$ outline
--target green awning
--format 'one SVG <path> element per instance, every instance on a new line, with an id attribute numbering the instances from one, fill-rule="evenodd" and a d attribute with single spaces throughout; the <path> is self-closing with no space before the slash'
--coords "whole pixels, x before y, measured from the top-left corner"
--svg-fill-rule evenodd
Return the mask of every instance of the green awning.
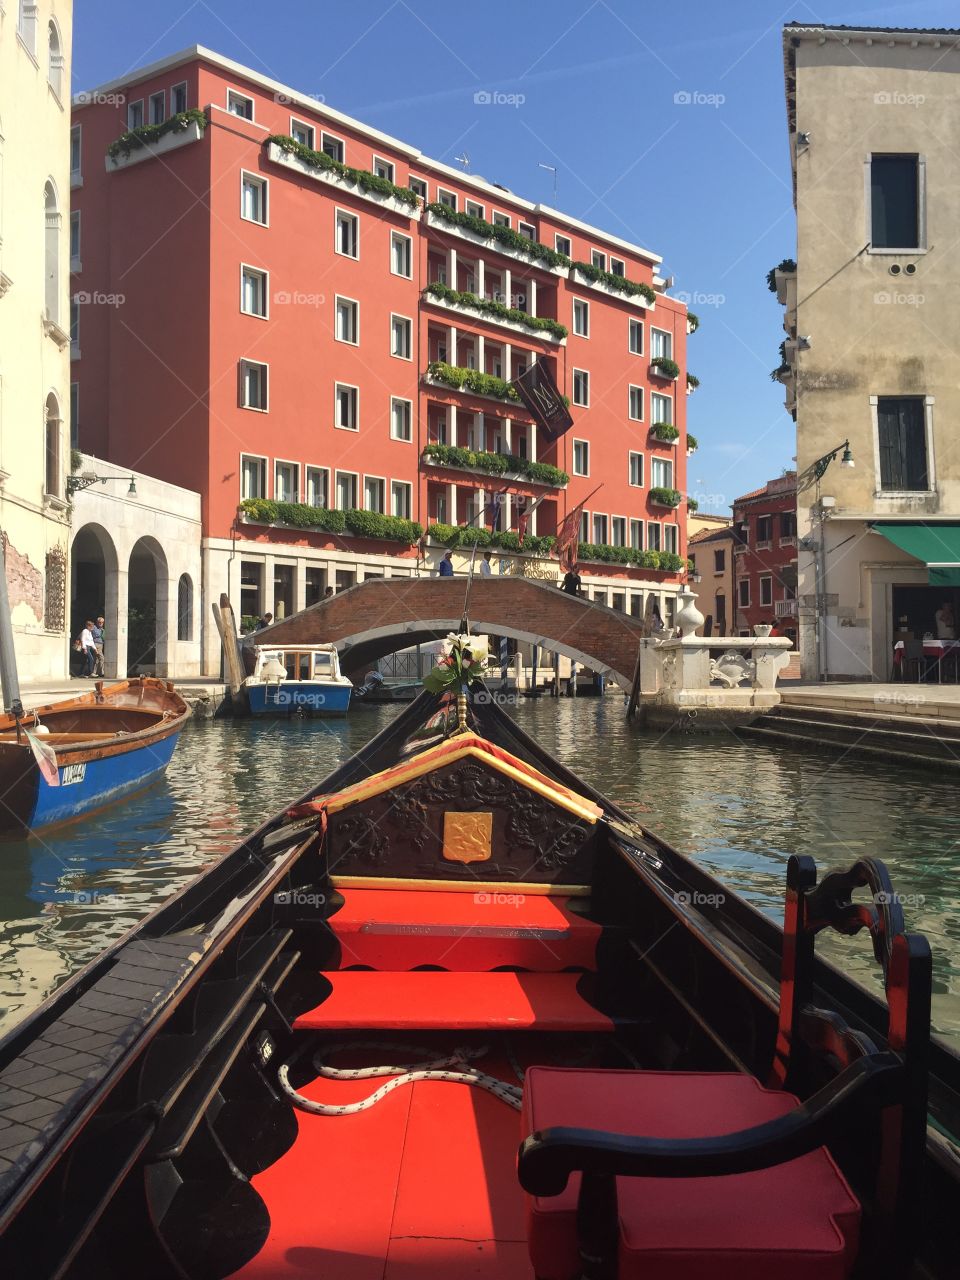
<path id="1" fill-rule="evenodd" d="M 932 523 L 874 522 L 871 528 L 905 553 L 928 565 L 928 581 L 931 586 L 960 587 L 960 523 Z"/>

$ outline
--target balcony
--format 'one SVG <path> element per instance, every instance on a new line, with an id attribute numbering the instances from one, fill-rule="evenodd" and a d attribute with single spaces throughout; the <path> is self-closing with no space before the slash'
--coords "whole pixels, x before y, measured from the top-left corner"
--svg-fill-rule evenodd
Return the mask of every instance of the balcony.
<path id="1" fill-rule="evenodd" d="M 649 376 L 660 380 L 676 382 L 679 378 L 680 370 L 676 362 L 667 357 L 654 357 L 651 361 L 649 367 Z"/>
<path id="2" fill-rule="evenodd" d="M 566 346 L 567 328 L 555 320 L 532 316 L 522 311 L 468 292 L 456 291 L 439 282 L 435 282 L 425 288 L 422 295 L 424 303 L 438 307 L 473 320 L 483 320 L 519 334 L 528 339 L 537 339 L 559 346 Z"/>
<path id="3" fill-rule="evenodd" d="M 509 383 L 502 379 L 473 369 L 456 366 L 440 361 L 430 361 L 423 377 L 425 385 L 455 393 L 460 393 L 499 404 L 510 417 L 520 415 L 529 420 L 530 415 Z"/>
<path id="4" fill-rule="evenodd" d="M 784 535 L 779 538 L 779 547 L 795 547 L 797 544 L 797 539 L 795 535 Z"/>
<path id="5" fill-rule="evenodd" d="M 527 241 L 509 228 L 496 227 L 482 219 L 459 213 L 434 203 L 426 208 L 424 222 L 429 228 L 507 257 L 528 267 L 533 267 L 559 277 L 567 276 L 568 259 L 538 242 Z"/>
<path id="6" fill-rule="evenodd" d="M 447 445 L 436 444 L 426 446 L 423 451 L 422 460 L 425 466 L 449 468 L 469 472 L 478 483 L 489 477 L 493 481 L 506 480 L 533 485 L 541 485 L 560 489 L 565 488 L 569 481 L 568 474 L 549 463 L 533 462 L 519 456 L 466 449 Z"/>
<path id="7" fill-rule="evenodd" d="M 313 181 L 329 185 L 349 195 L 409 219 L 419 220 L 422 212 L 420 201 L 413 193 L 367 171 L 352 169 L 338 163 L 322 152 L 316 152 L 295 143 L 293 139 L 276 135 L 267 140 L 267 159 L 276 165 L 289 169 Z"/>
<path id="8" fill-rule="evenodd" d="M 742 542 L 734 542 L 734 555 L 736 556 L 745 555 L 748 550 L 747 544 Z"/>
<path id="9" fill-rule="evenodd" d="M 676 446 L 680 436 L 680 430 L 671 423 L 655 423 L 650 426 L 650 438 L 654 444 Z"/>
<path id="10" fill-rule="evenodd" d="M 417 522 L 376 512 L 357 509 L 344 510 L 315 507 L 307 504 L 261 499 L 243 499 L 240 504 L 238 515 L 240 523 L 287 529 L 293 529 L 337 536 L 348 535 L 400 543 L 407 546 L 413 545 L 422 535 L 422 526 Z"/>
<path id="11" fill-rule="evenodd" d="M 205 113 L 197 110 L 174 115 L 159 125 L 145 127 L 127 132 L 109 146 L 105 159 L 105 167 L 108 172 L 130 167 L 143 161 L 158 157 L 201 140 L 207 123 Z"/>
<path id="12" fill-rule="evenodd" d="M 679 506 L 682 496 L 678 490 L 661 486 L 654 486 L 649 491 L 648 497 L 651 505 L 664 508 L 675 509 Z"/>
<path id="13" fill-rule="evenodd" d="M 755 544 L 755 550 L 759 552 L 760 551 L 772 550 L 772 539 L 763 539 L 757 541 Z"/>
<path id="14" fill-rule="evenodd" d="M 649 286 L 627 280 L 589 264 L 576 262 L 570 265 L 568 274 L 570 283 L 582 287 L 588 288 L 618 302 L 624 302 L 648 311 L 654 307 L 656 295 L 654 290 Z"/>
<path id="15" fill-rule="evenodd" d="M 774 608 L 776 618 L 787 617 L 793 617 L 797 616 L 798 610 L 798 602 L 795 598 L 776 602 Z"/>

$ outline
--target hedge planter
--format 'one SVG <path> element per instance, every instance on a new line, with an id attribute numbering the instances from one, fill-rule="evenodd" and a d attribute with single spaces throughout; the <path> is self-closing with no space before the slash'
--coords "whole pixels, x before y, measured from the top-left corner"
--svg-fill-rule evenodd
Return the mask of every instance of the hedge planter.
<path id="1" fill-rule="evenodd" d="M 524 538 L 522 548 L 519 544 L 519 535 L 512 531 L 492 531 L 486 528 L 474 526 L 460 527 L 437 523 L 428 527 L 428 537 L 436 544 L 451 549 L 476 546 L 482 548 L 499 549 L 509 553 L 536 556 L 547 556 L 555 545 L 555 538 L 550 535 L 541 536 L 528 534 Z"/>
<path id="2" fill-rule="evenodd" d="M 649 374 L 653 377 L 674 381 L 679 378 L 680 370 L 679 365 L 671 359 L 666 357 L 655 357 L 650 361 Z"/>
<path id="3" fill-rule="evenodd" d="M 426 207 L 425 221 L 428 226 L 486 248 L 506 255 L 526 265 L 531 265 L 557 276 L 565 276 L 570 259 L 538 241 L 530 241 L 511 228 L 495 226 L 484 219 L 449 209 L 437 202 Z"/>
<path id="4" fill-rule="evenodd" d="M 697 438 L 689 433 L 688 432 L 686 444 L 688 456 L 693 454 L 697 451 L 699 446 Z"/>
<path id="5" fill-rule="evenodd" d="M 571 264 L 568 277 L 573 284 L 585 284 L 603 294 L 619 301 L 627 301 L 645 309 L 653 307 L 656 300 L 656 294 L 653 288 L 646 284 L 632 281 L 584 262 L 577 261 Z"/>
<path id="6" fill-rule="evenodd" d="M 205 112 L 195 109 L 170 117 L 161 124 L 139 128 L 124 133 L 107 148 L 105 165 L 108 172 L 127 167 L 198 141 L 202 138 L 207 122 Z"/>
<path id="7" fill-rule="evenodd" d="M 239 506 L 240 513 L 246 522 L 339 535 L 354 536 L 391 541 L 409 545 L 418 541 L 423 531 L 420 523 L 379 513 L 353 509 L 343 511 L 264 499 L 244 499 Z"/>
<path id="8" fill-rule="evenodd" d="M 662 487 L 652 487 L 649 492 L 649 500 L 654 505 L 673 509 L 677 507 L 682 499 L 679 490 Z"/>
<path id="9" fill-rule="evenodd" d="M 502 478 L 561 488 L 569 482 L 568 474 L 551 464 L 531 461 L 516 455 L 476 451 L 449 445 L 434 444 L 425 446 L 422 458 L 427 465 L 450 467 L 476 473 L 481 472 Z"/>
<path id="10" fill-rule="evenodd" d="M 482 298 L 472 293 L 454 290 L 439 282 L 434 282 L 423 289 L 424 301 L 444 307 L 467 316 L 480 315 L 484 318 L 527 336 L 532 333 L 546 341 L 564 345 L 568 332 L 567 328 L 551 318 L 533 316 L 516 308 L 510 308 L 499 302 Z"/>
<path id="11" fill-rule="evenodd" d="M 652 438 L 659 443 L 672 444 L 676 444 L 680 434 L 679 428 L 669 423 L 656 423 L 651 426 L 650 433 Z"/>
<path id="12" fill-rule="evenodd" d="M 285 135 L 274 135 L 266 140 L 268 160 L 318 182 L 328 184 L 349 194 L 407 218 L 419 219 L 421 215 L 421 202 L 416 194 L 366 170 L 353 169 L 335 160 L 324 152 L 315 151 Z"/>
<path id="13" fill-rule="evenodd" d="M 467 368 L 455 366 L 439 361 L 433 361 L 428 364 L 426 375 L 429 381 L 461 391 L 498 400 L 509 402 L 523 408 L 516 392 L 505 380 Z"/>

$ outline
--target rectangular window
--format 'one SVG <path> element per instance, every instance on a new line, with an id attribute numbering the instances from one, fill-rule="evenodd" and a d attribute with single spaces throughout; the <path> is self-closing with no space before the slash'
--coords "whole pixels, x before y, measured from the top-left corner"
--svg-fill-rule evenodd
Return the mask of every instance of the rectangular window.
<path id="1" fill-rule="evenodd" d="M 756 545 L 757 549 L 764 549 L 769 548 L 772 544 L 772 517 L 768 515 L 758 517 L 756 523 Z"/>
<path id="2" fill-rule="evenodd" d="M 591 252 L 591 263 L 594 267 L 605 271 L 607 267 L 607 261 L 606 254 L 593 248 Z"/>
<path id="3" fill-rule="evenodd" d="M 76 271 L 80 269 L 81 251 L 81 211 L 73 211 L 70 216 L 70 271 Z"/>
<path id="4" fill-rule="evenodd" d="M 187 110 L 187 82 L 181 82 L 171 87 L 171 114 L 179 114 Z"/>
<path id="5" fill-rule="evenodd" d="M 336 341 L 357 345 L 359 340 L 359 305 L 356 301 L 338 296 L 335 301 L 335 337 Z"/>
<path id="6" fill-rule="evenodd" d="M 268 184 L 266 179 L 241 170 L 241 218 L 262 225 L 267 225 L 267 196 Z"/>
<path id="7" fill-rule="evenodd" d="M 276 461 L 275 466 L 274 489 L 274 497 L 276 501 L 291 503 L 299 503 L 299 466 L 295 463 Z"/>
<path id="8" fill-rule="evenodd" d="M 647 549 L 659 551 L 661 548 L 661 525 L 657 522 L 648 522 L 647 527 Z"/>
<path id="9" fill-rule="evenodd" d="M 630 385 L 628 389 L 628 412 L 630 419 L 638 421 L 642 421 L 643 417 L 643 387 Z"/>
<path id="10" fill-rule="evenodd" d="M 785 512 L 780 514 L 780 540 L 796 537 L 797 529 L 797 522 L 795 513 Z"/>
<path id="11" fill-rule="evenodd" d="M 518 231 L 520 235 L 533 242 L 536 237 L 536 231 L 534 226 L 523 221 L 518 221 Z"/>
<path id="12" fill-rule="evenodd" d="M 425 201 L 427 200 L 428 190 L 426 181 L 411 175 L 408 179 L 408 188 Z"/>
<path id="13" fill-rule="evenodd" d="M 870 241 L 873 248 L 909 249 L 921 247 L 920 231 L 921 185 L 919 156 L 908 154 L 874 154 L 870 160 L 871 228 Z"/>
<path id="14" fill-rule="evenodd" d="M 510 228 L 511 224 L 511 219 L 509 215 L 501 212 L 494 212 L 492 216 L 493 225 Z"/>
<path id="15" fill-rule="evenodd" d="M 614 516 L 611 519 L 611 542 L 613 546 L 622 547 L 626 545 L 626 520 L 624 517 Z"/>
<path id="16" fill-rule="evenodd" d="M 608 543 L 608 521 L 606 515 L 594 513 L 593 518 L 593 534 L 592 541 L 596 544 L 603 545 Z"/>
<path id="17" fill-rule="evenodd" d="M 248 499 L 266 498 L 266 459 L 262 457 L 257 457 L 241 455 L 241 499 Z"/>
<path id="18" fill-rule="evenodd" d="M 412 323 L 409 318 L 391 315 L 391 354 L 396 357 L 408 360 L 412 359 Z"/>
<path id="19" fill-rule="evenodd" d="M 465 200 L 465 212 L 470 216 L 484 219 L 484 206 L 472 200 Z"/>
<path id="20" fill-rule="evenodd" d="M 652 424 L 664 423 L 672 425 L 673 407 L 673 402 L 671 397 L 658 393 L 651 392 L 651 418 Z"/>
<path id="21" fill-rule="evenodd" d="M 611 256 L 610 263 L 610 273 L 622 278 L 625 277 L 625 264 L 623 260 Z"/>
<path id="22" fill-rule="evenodd" d="M 572 444 L 573 474 L 581 476 L 589 476 L 589 442 L 575 439 Z"/>
<path id="23" fill-rule="evenodd" d="M 760 598 L 759 602 L 761 606 L 771 606 L 773 602 L 773 581 L 772 576 L 763 576 L 759 578 Z"/>
<path id="24" fill-rule="evenodd" d="M 674 554 L 678 554 L 678 526 L 674 524 L 663 524 L 663 549 Z"/>
<path id="25" fill-rule="evenodd" d="M 672 488 L 673 482 L 673 463 L 671 459 L 651 458 L 651 487 L 656 488 L 661 487 Z"/>
<path id="26" fill-rule="evenodd" d="M 329 473 L 326 468 L 308 466 L 305 470 L 305 500 L 307 504 L 315 507 L 326 508 L 328 504 L 328 495 Z"/>
<path id="27" fill-rule="evenodd" d="M 82 177 L 82 168 L 81 125 L 76 125 L 71 128 L 70 139 L 70 174 L 72 182 Z"/>
<path id="28" fill-rule="evenodd" d="M 412 278 L 412 238 L 395 231 L 391 233 L 391 269 L 392 273 L 405 278 Z"/>
<path id="29" fill-rule="evenodd" d="M 651 327 L 651 359 L 663 358 L 672 359 L 673 355 L 672 333 Z"/>
<path id="30" fill-rule="evenodd" d="M 79 333 L 80 327 L 80 307 L 78 303 L 75 299 L 71 299 L 70 308 L 70 332 L 71 354 L 72 359 L 79 357 L 80 351 L 79 347 L 80 339 Z"/>
<path id="31" fill-rule="evenodd" d="M 628 342 L 628 347 L 631 354 L 643 355 L 643 323 L 639 320 L 629 319 Z"/>
<path id="32" fill-rule="evenodd" d="M 241 266 L 241 311 L 245 314 L 266 318 L 268 314 L 267 295 L 268 276 L 266 272 L 256 268 Z"/>
<path id="33" fill-rule="evenodd" d="M 358 505 L 358 478 L 356 474 L 338 471 L 336 475 L 336 497 L 337 509 L 342 510 L 356 509 Z"/>
<path id="34" fill-rule="evenodd" d="M 266 412 L 268 407 L 268 366 L 264 363 L 246 360 L 240 360 L 241 389 L 241 407 Z"/>
<path id="35" fill-rule="evenodd" d="M 725 557 L 725 549 L 714 550 L 714 569 L 715 573 L 722 573 L 725 569 L 726 558 Z"/>
<path id="36" fill-rule="evenodd" d="M 394 164 L 377 156 L 373 156 L 372 170 L 375 175 L 392 183 L 395 181 L 395 168 Z"/>
<path id="37" fill-rule="evenodd" d="M 385 495 L 385 481 L 381 478 L 367 476 L 364 481 L 364 509 L 371 512 L 384 513 Z"/>
<path id="38" fill-rule="evenodd" d="M 143 100 L 138 100 L 128 104 L 127 113 L 127 124 L 128 130 L 132 130 L 142 128 L 144 124 L 144 105 Z"/>
<path id="39" fill-rule="evenodd" d="M 738 605 L 741 607 L 749 607 L 750 603 L 750 586 L 749 579 L 745 578 L 740 578 L 737 583 L 738 599 Z"/>
<path id="40" fill-rule="evenodd" d="M 644 459 L 643 454 L 636 452 L 629 452 L 629 485 L 636 487 L 642 487 L 643 483 L 643 465 Z"/>
<path id="41" fill-rule="evenodd" d="M 589 403 L 589 373 L 586 371 L 575 369 L 573 371 L 573 403 L 578 406 L 584 407 L 588 407 Z"/>
<path id="42" fill-rule="evenodd" d="M 358 418 L 358 388 L 344 384 L 337 383 L 335 387 L 335 426 L 340 429 L 355 431 L 359 429 Z"/>
<path id="43" fill-rule="evenodd" d="M 581 543 L 590 541 L 590 514 L 586 511 L 582 511 L 581 516 L 580 527 L 578 535 L 578 539 Z"/>
<path id="44" fill-rule="evenodd" d="M 457 198 L 456 194 L 442 188 L 438 188 L 438 202 L 442 205 L 451 210 L 456 211 L 457 207 Z"/>
<path id="45" fill-rule="evenodd" d="M 239 117 L 250 121 L 254 120 L 254 100 L 246 95 L 230 89 L 227 94 L 227 111 Z"/>
<path id="46" fill-rule="evenodd" d="M 393 397 L 391 401 L 391 435 L 393 439 L 408 442 L 412 441 L 412 404 L 410 400 Z"/>
<path id="47" fill-rule="evenodd" d="M 335 250 L 338 254 L 356 259 L 359 254 L 359 220 L 358 216 L 337 209 L 335 219 Z"/>
<path id="48" fill-rule="evenodd" d="M 303 146 L 313 150 L 315 146 L 315 129 L 312 125 L 291 117 L 290 128 L 290 135 L 295 141 Z"/>
<path id="49" fill-rule="evenodd" d="M 877 403 L 877 418 L 881 491 L 924 492 L 930 490 L 924 405 L 922 398 L 880 398 Z"/>
<path id="50" fill-rule="evenodd" d="M 573 303 L 573 331 L 575 335 L 589 337 L 589 304 L 586 300 L 574 298 Z"/>
<path id="51" fill-rule="evenodd" d="M 165 91 L 160 91 L 150 95 L 149 100 L 149 124 L 154 125 L 163 123 L 166 118 L 166 112 Z"/>
<path id="52" fill-rule="evenodd" d="M 643 521 L 640 519 L 630 519 L 630 545 L 634 550 L 644 550 L 643 529 Z"/>
<path id="53" fill-rule="evenodd" d="M 344 163 L 344 143 L 340 138 L 322 131 L 321 136 L 321 150 L 333 159 L 340 163 Z"/>
<path id="54" fill-rule="evenodd" d="M 555 235 L 555 251 L 568 257 L 572 257 L 572 243 L 569 237 L 558 234 Z"/>
<path id="55" fill-rule="evenodd" d="M 411 519 L 412 501 L 412 487 L 410 483 L 399 481 L 391 481 L 391 514 L 396 517 L 407 520 Z"/>

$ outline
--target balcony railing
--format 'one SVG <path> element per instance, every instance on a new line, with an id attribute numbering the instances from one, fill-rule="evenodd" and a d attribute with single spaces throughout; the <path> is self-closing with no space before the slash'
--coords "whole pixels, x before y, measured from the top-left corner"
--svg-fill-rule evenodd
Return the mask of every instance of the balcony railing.
<path id="1" fill-rule="evenodd" d="M 789 599 L 776 602 L 774 607 L 776 617 L 791 617 L 797 615 L 798 600 L 794 599 Z"/>
<path id="2" fill-rule="evenodd" d="M 492 480 L 505 479 L 560 488 L 565 487 L 570 480 L 567 473 L 549 463 L 531 461 L 518 455 L 473 450 L 455 446 L 429 443 L 423 450 L 423 461 L 425 465 L 446 467 L 471 472 L 477 481 L 488 477 Z"/>

